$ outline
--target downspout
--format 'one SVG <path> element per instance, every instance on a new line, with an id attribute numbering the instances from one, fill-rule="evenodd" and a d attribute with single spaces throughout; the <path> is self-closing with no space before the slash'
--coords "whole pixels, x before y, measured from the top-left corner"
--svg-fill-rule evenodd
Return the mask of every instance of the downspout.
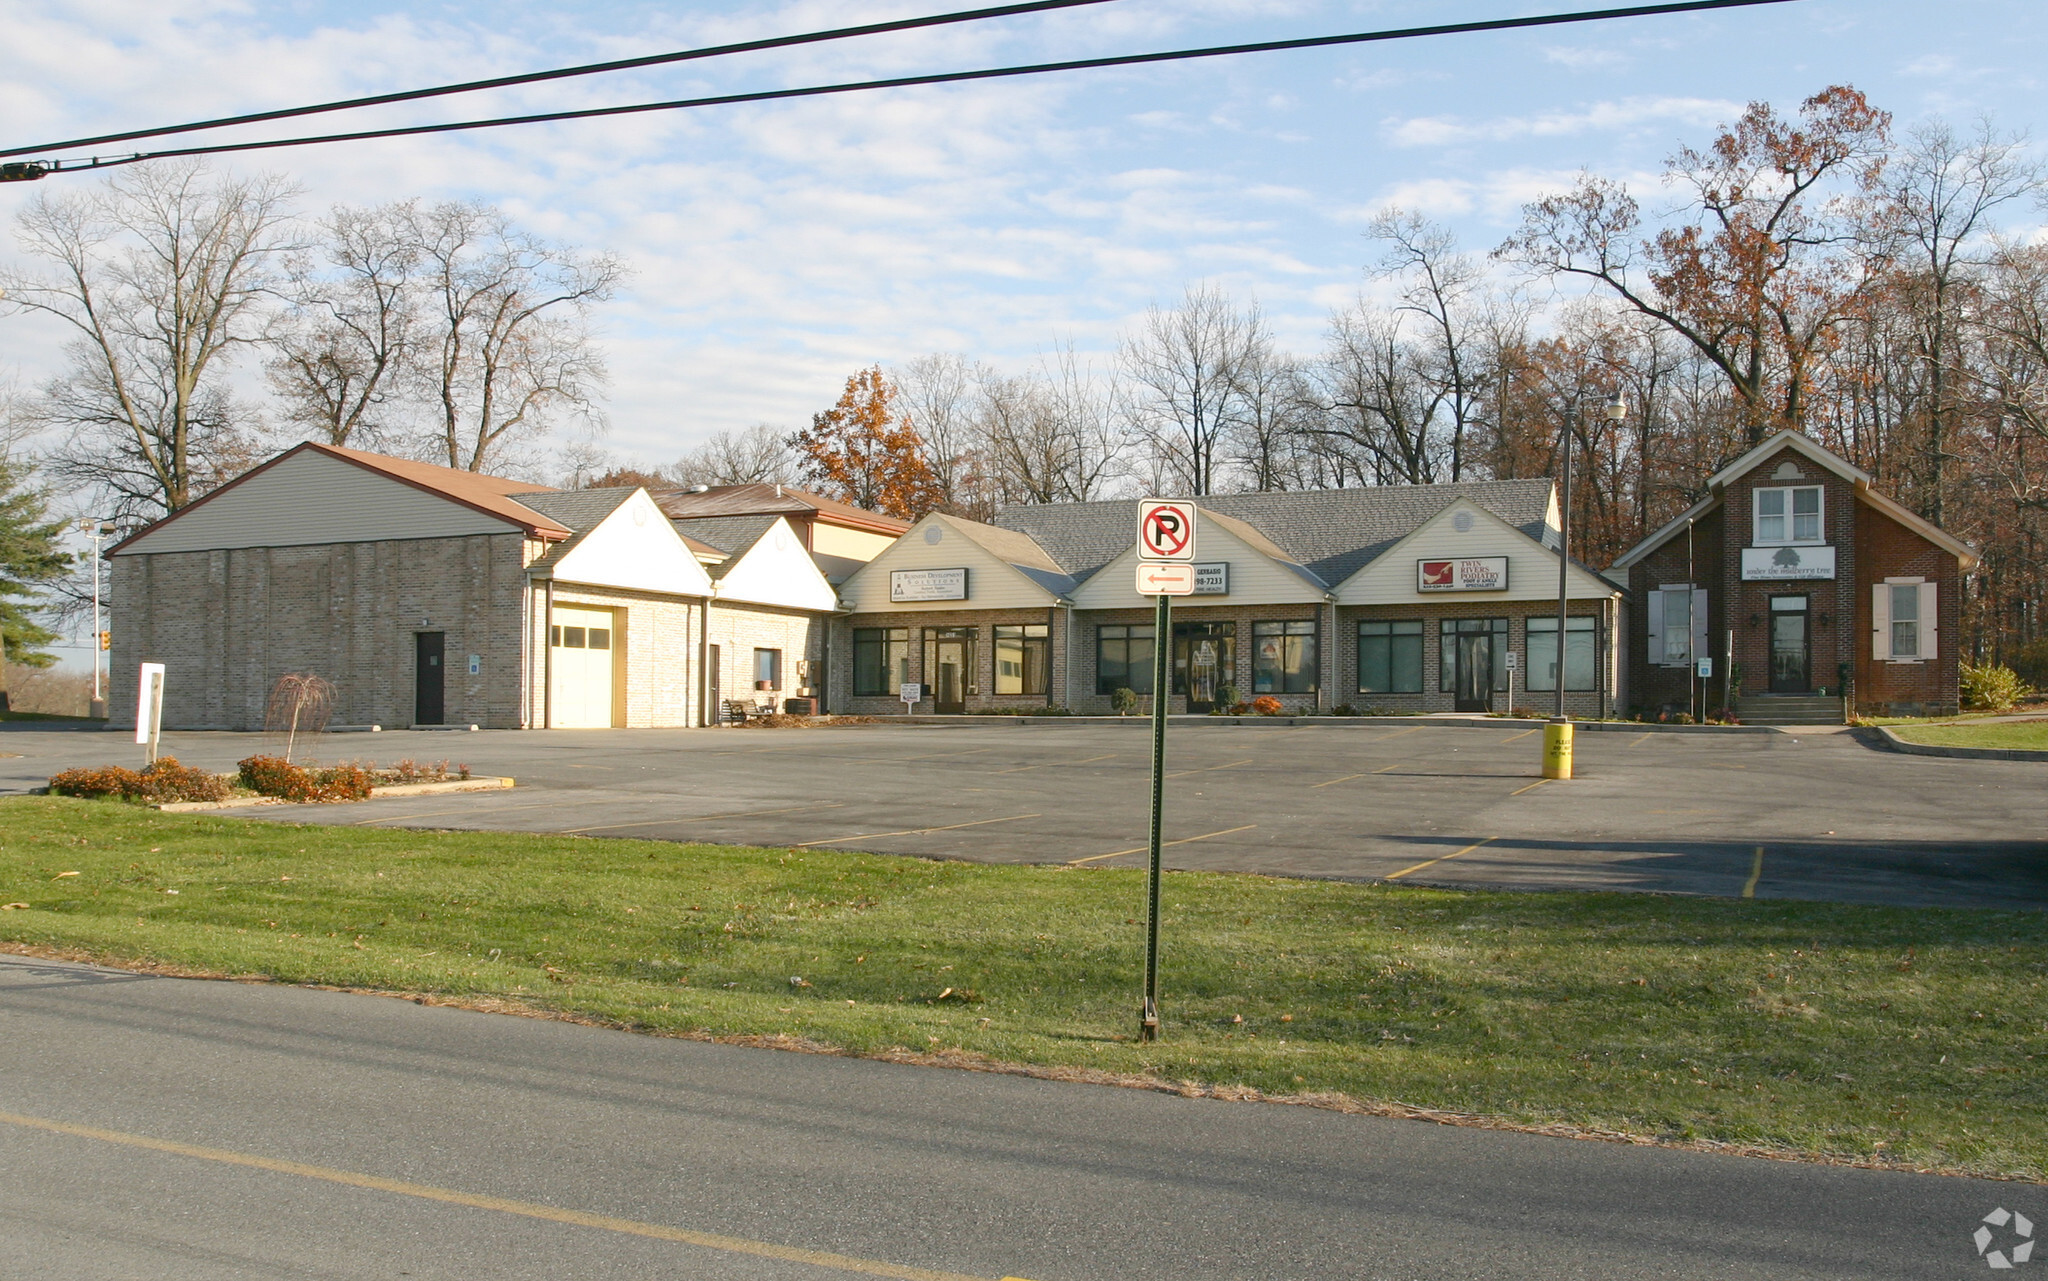
<path id="1" fill-rule="evenodd" d="M 554 583 L 551 577 L 546 580 L 545 595 L 545 619 L 542 632 L 545 656 L 543 664 L 543 729 L 552 729 L 552 624 L 554 593 Z"/>
<path id="2" fill-rule="evenodd" d="M 530 668 L 533 586 L 530 576 L 522 575 L 525 586 L 522 590 L 519 614 L 520 627 L 519 657 L 517 670 L 519 679 L 518 714 L 519 727 L 523 730 L 531 728 L 531 672 Z"/>
<path id="3" fill-rule="evenodd" d="M 1071 711 L 1073 706 L 1073 663 L 1074 607 L 1071 599 L 1063 599 L 1061 603 L 1065 612 L 1065 623 L 1063 641 L 1063 664 L 1061 688 L 1064 706 Z"/>
<path id="4" fill-rule="evenodd" d="M 710 687 L 711 679 L 709 650 L 710 604 L 711 598 L 708 593 L 700 599 L 699 668 L 697 682 L 697 694 L 699 722 L 700 728 L 715 725 L 715 710 L 710 705 Z"/>
<path id="5" fill-rule="evenodd" d="M 1052 662 L 1051 639 L 1055 624 L 1054 620 L 1062 601 L 1056 600 L 1054 604 L 1048 607 L 1047 625 L 1048 631 L 1048 646 L 1047 661 Z M 1055 689 L 1048 670 L 1045 703 L 1048 708 L 1055 706 Z"/>
<path id="6" fill-rule="evenodd" d="M 1333 688 L 1336 656 L 1336 617 L 1337 601 L 1335 593 L 1325 591 L 1323 603 L 1318 608 L 1319 623 L 1325 612 L 1326 606 L 1329 623 L 1327 648 L 1319 641 L 1318 684 L 1315 709 L 1320 712 L 1326 708 L 1325 694 Z"/>

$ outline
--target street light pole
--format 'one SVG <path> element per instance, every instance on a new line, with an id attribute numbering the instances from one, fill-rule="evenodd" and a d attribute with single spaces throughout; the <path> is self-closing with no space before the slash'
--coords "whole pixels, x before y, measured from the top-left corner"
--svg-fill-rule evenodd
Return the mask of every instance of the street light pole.
<path id="1" fill-rule="evenodd" d="M 79 522 L 79 527 L 92 544 L 92 593 L 91 636 L 88 652 L 92 670 L 92 704 L 96 705 L 104 699 L 101 678 L 101 637 L 100 576 L 102 543 L 113 531 L 113 525 L 97 519 L 86 519 Z"/>
<path id="2" fill-rule="evenodd" d="M 1573 769 L 1573 727 L 1566 713 L 1566 669 L 1570 557 L 1571 453 L 1573 432 L 1579 412 L 1576 397 L 1566 408 L 1561 442 L 1558 605 L 1554 657 L 1554 716 L 1544 728 L 1542 774 L 1545 779 L 1571 779 Z M 1618 423 L 1626 416 L 1626 400 L 1617 392 L 1606 403 L 1603 415 L 1609 422 Z M 1596 663 L 1598 658 L 1597 631 L 1594 650 Z"/>

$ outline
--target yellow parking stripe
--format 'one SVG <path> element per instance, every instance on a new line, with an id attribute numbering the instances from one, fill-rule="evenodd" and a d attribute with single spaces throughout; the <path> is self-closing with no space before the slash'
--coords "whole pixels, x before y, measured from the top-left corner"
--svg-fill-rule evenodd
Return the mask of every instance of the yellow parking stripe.
<path id="1" fill-rule="evenodd" d="M 0 1123 L 213 1162 L 258 1169 L 403 1196 L 689 1245 L 722 1252 L 793 1262 L 850 1273 L 908 1281 L 987 1281 L 977 1277 L 667 1226 L 399 1180 L 252 1154 L 176 1142 L 147 1136 L 0 1112 Z"/>
<path id="2" fill-rule="evenodd" d="M 1756 889 L 1762 870 L 1764 855 L 1764 847 L 1759 846 L 1755 848 L 1753 865 L 1749 876 L 1742 889 L 1740 897 L 1747 899 L 1754 898 Z"/>
<path id="3" fill-rule="evenodd" d="M 1162 842 L 1161 848 L 1200 841 L 1253 829 L 1256 823 L 1235 828 L 1170 841 Z M 1069 861 L 1068 866 L 1077 866 L 1129 854 L 1149 852 L 1149 846 L 1137 847 L 1078 859 Z"/>
<path id="4" fill-rule="evenodd" d="M 1527 730 L 1513 735 L 1501 741 L 1501 744 L 1511 743 L 1525 737 L 1541 732 L 1540 728 Z"/>
<path id="5" fill-rule="evenodd" d="M 790 848 L 800 848 L 899 835 L 924 834 L 1039 817 L 1036 813 L 955 824 L 888 832 L 857 834 L 838 838 L 798 843 Z"/>
<path id="6" fill-rule="evenodd" d="M 1510 796 L 1520 796 L 1541 786 L 1548 782 L 1553 780 L 1546 778 L 1535 781 L 1511 793 Z"/>
<path id="7" fill-rule="evenodd" d="M 603 830 L 701 822 L 743 817 L 776 815 L 795 812 L 843 808 L 846 803 L 809 803 L 809 804 L 773 809 L 694 816 L 679 816 L 662 819 L 590 826 L 573 829 L 558 829 L 555 834 L 578 834 Z"/>
<path id="8" fill-rule="evenodd" d="M 1201 767 L 1169 773 L 1163 777 L 1168 778 L 1175 778 L 1201 772 L 1207 772 L 1232 768 L 1243 765 L 1253 763 L 1256 758 L 1245 759 L 1206 767 Z"/>
<path id="9" fill-rule="evenodd" d="M 1097 762 L 1113 758 L 1116 754 L 1111 753 L 1072 761 L 1051 761 L 993 771 L 994 774 L 1003 774 L 1033 770 L 1062 765 L 1076 765 Z"/>
<path id="10" fill-rule="evenodd" d="M 1489 836 L 1450 854 L 1427 860 L 1410 866 L 1390 874 L 1384 879 L 1389 880 L 1404 878 L 1412 873 L 1470 852 L 1497 838 Z"/>

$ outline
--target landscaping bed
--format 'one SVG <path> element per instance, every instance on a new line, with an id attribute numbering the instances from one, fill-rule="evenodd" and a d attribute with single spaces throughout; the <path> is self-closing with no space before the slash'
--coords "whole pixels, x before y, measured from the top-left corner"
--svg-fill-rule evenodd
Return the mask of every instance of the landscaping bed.
<path id="1" fill-rule="evenodd" d="M 1139 1083 L 1161 1088 L 1774 1154 L 2037 1180 L 2048 1177 L 2048 1111 L 2038 1103 L 2039 1055 L 2048 1054 L 2048 918 L 2041 914 L 1599 894 L 1470 892 L 1192 873 L 1169 873 L 1165 891 L 1162 1040 L 1135 1040 L 1144 894 L 1141 872 L 936 862 L 896 856 L 525 835 L 287 826 L 45 796 L 0 802 L 0 942 L 104 963 L 418 994 L 436 1001 L 574 1017 L 647 1031 Z"/>
<path id="2" fill-rule="evenodd" d="M 2048 751 L 2048 717 L 2034 720 L 1995 721 L 1917 722 L 1894 723 L 1888 726 L 1897 736 L 1909 742 L 1932 746 Z"/>
<path id="3" fill-rule="evenodd" d="M 118 766 L 73 768 L 52 776 L 47 789 L 51 794 L 86 799 L 130 801 L 170 808 L 222 807 L 242 803 L 308 803 L 364 800 L 375 794 L 397 794 L 474 782 L 509 786 L 508 780 L 475 780 L 467 765 L 452 765 L 446 761 L 423 763 L 406 759 L 384 768 L 358 761 L 329 766 L 299 765 L 279 757 L 258 755 L 243 759 L 235 774 L 215 774 L 183 765 L 174 757 L 165 756 L 137 771 Z"/>

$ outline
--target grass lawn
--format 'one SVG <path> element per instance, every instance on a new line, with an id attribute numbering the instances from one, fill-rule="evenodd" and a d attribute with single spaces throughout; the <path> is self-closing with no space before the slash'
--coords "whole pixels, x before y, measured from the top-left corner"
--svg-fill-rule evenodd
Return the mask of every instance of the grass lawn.
<path id="1" fill-rule="evenodd" d="M 930 862 L 904 857 L 537 836 L 292 826 L 55 798 L 0 800 L 0 903 L 0 941 L 217 973 L 505 1002 L 676 1034 L 800 1038 L 860 1054 L 927 1052 L 1367 1106 L 1444 1110 L 1498 1121 L 2048 1180 L 2048 1120 L 2036 1057 L 2048 1052 L 2048 916 L 2032 914 L 1595 894 L 1466 892 L 1187 873 L 1171 874 L 1165 890 L 1162 1041 L 1134 1040 L 1144 880 L 1139 872 Z"/>
<path id="2" fill-rule="evenodd" d="M 1914 723 L 1893 725 L 1893 732 L 1911 742 L 1942 746 L 2048 750 L 2048 718 L 2032 721 L 2000 722 Z"/>

